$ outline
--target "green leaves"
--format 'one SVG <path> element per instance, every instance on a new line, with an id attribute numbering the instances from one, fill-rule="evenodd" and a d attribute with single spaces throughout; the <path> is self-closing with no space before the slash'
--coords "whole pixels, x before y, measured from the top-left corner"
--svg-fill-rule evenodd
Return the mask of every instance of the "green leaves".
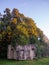
<path id="1" fill-rule="evenodd" d="M 0 34 L 0 42 L 2 39 L 2 34 Z"/>
<path id="2" fill-rule="evenodd" d="M 24 45 L 25 45 L 29 43 L 29 38 L 25 37 L 24 35 L 20 35 L 19 38 L 18 38 L 20 42 L 17 44 Z"/>
<path id="3" fill-rule="evenodd" d="M 30 43 L 36 43 L 38 41 L 38 37 L 41 37 L 42 33 L 40 29 L 38 28 L 37 27 L 34 21 L 35 20 L 30 19 L 32 18 L 26 17 L 18 11 L 19 10 L 14 8 L 11 13 L 9 8 L 6 8 L 4 12 L 7 13 L 2 16 L 4 17 L 0 19 L 1 20 L 0 23 L 0 35 L 1 33 L 0 38 L 1 40 L 3 35 L 3 38 L 4 36 L 7 42 L 8 40 L 8 43 L 12 43 L 10 44 L 15 45 L 17 43 L 21 45 L 27 44 Z"/>

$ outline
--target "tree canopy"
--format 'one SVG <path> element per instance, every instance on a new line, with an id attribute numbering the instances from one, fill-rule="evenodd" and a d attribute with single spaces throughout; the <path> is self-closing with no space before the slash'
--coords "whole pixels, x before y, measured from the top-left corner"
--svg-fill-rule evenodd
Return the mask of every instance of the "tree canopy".
<path id="1" fill-rule="evenodd" d="M 20 13 L 18 9 L 14 8 L 12 11 L 8 8 L 6 8 L 3 15 L 2 13 L 0 16 L 0 50 L 1 48 L 0 53 L 1 53 L 0 56 L 1 57 L 5 57 L 7 54 L 7 48 L 8 44 L 10 44 L 14 46 L 14 48 L 16 44 L 19 45 L 33 44 L 36 46 L 37 50 L 37 56 L 40 57 L 42 53 L 45 54 L 49 52 L 48 51 L 45 53 L 45 48 L 47 50 L 48 47 L 49 49 L 49 46 L 45 43 L 43 39 L 43 36 L 45 38 L 42 30 L 39 28 L 38 27 L 33 19 L 25 16 L 24 14 Z M 41 50 L 43 50 L 42 52 L 41 54 Z M 46 46 L 46 44 L 47 45 L 47 49 Z M 6 52 L 5 54 L 3 53 Z M 4 56 L 4 55 L 5 55 L 5 56 Z"/>
<path id="2" fill-rule="evenodd" d="M 10 44 L 13 43 L 14 45 L 15 43 L 19 43 L 20 44 L 22 43 L 22 44 L 26 44 L 27 41 L 27 44 L 31 42 L 29 41 L 31 37 L 33 36 L 37 38 L 39 37 L 42 38 L 43 32 L 36 26 L 36 23 L 34 22 L 34 20 L 28 17 L 24 16 L 25 15 L 19 12 L 19 10 L 15 8 L 12 10 L 12 12 L 10 11 L 10 9 L 8 8 L 5 9 L 5 11 L 4 11 L 5 14 L 3 14 L 3 17 L 0 17 L 0 42 L 1 42 L 6 39 L 6 40 Z M 33 39 L 32 39 L 33 40 Z M 34 41 L 35 41 L 35 40 Z M 21 42 L 20 41 L 21 41 Z M 28 41 L 29 41 L 29 42 Z M 32 44 L 33 44 L 33 43 Z"/>

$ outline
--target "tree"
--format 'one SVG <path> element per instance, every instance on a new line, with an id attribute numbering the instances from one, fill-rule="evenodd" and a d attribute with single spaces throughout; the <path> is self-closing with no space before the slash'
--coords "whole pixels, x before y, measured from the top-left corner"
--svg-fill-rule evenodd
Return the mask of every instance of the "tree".
<path id="1" fill-rule="evenodd" d="M 6 8 L 4 12 L 5 13 L 7 14 L 3 16 L 5 17 L 7 21 L 10 21 L 11 17 L 10 9 L 8 8 Z"/>
<path id="2" fill-rule="evenodd" d="M 30 43 L 30 44 L 34 44 L 38 46 L 37 48 L 39 50 L 40 45 L 38 40 L 38 38 L 40 38 L 40 40 L 42 40 L 43 32 L 36 26 L 36 24 L 33 19 L 30 18 L 23 15 L 25 15 L 19 12 L 19 10 L 15 8 L 12 10 L 12 12 L 10 12 L 10 9 L 8 8 L 6 8 L 4 12 L 5 14 L 3 14 L 3 18 L 0 18 L 0 43 L 1 43 L 0 47 L 1 46 L 1 50 L 3 45 L 3 48 L 4 48 L 3 51 L 6 51 L 5 53 L 7 52 L 7 46 L 10 44 L 15 47 L 16 43 L 20 45 L 25 45 Z M 4 47 L 4 45 L 6 46 Z M 4 50 L 4 49 L 6 49 L 6 50 Z M 4 44 L 2 45 L 2 44 Z M 1 54 L 2 55 L 2 54 Z M 6 54 L 5 55 L 6 55 Z"/>
<path id="3" fill-rule="evenodd" d="M 37 36 L 37 30 L 36 32 L 37 27 L 35 23 L 33 22 L 35 21 L 30 18 L 25 18 L 25 23 L 27 24 L 27 28 L 29 35 L 33 35 Z"/>
<path id="4" fill-rule="evenodd" d="M 12 16 L 16 18 L 19 16 L 19 12 L 18 9 L 14 8 L 12 12 Z"/>

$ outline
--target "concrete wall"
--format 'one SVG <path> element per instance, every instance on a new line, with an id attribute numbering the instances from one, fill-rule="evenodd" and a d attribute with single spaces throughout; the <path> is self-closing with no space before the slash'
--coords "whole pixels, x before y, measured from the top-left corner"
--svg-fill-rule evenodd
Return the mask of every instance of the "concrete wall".
<path id="1" fill-rule="evenodd" d="M 34 50 L 31 49 L 33 48 L 32 45 L 28 45 L 20 46 L 21 45 L 16 46 L 15 50 L 10 44 L 8 47 L 8 49 L 7 58 L 10 59 L 23 60 L 32 60 L 35 56 L 35 54 Z"/>

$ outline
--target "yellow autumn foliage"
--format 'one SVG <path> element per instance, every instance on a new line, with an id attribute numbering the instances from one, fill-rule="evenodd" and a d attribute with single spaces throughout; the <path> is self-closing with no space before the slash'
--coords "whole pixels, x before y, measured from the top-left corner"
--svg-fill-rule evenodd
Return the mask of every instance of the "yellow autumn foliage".
<path id="1" fill-rule="evenodd" d="M 18 17 L 19 16 L 19 12 L 18 9 L 14 8 L 12 12 L 12 13 L 14 17 Z"/>
<path id="2" fill-rule="evenodd" d="M 9 26 L 7 26 L 7 31 L 11 31 L 11 27 Z"/>
<path id="3" fill-rule="evenodd" d="M 13 18 L 12 21 L 15 25 L 17 23 L 17 19 L 15 18 Z"/>
<path id="4" fill-rule="evenodd" d="M 3 31 L 2 34 L 3 36 L 5 33 L 5 31 Z"/>
<path id="5" fill-rule="evenodd" d="M 21 32 L 27 36 L 28 36 L 28 32 L 26 28 L 21 25 L 17 25 L 17 27 L 16 28 Z"/>
<path id="6" fill-rule="evenodd" d="M 37 34 L 37 30 L 36 32 L 37 28 L 37 27 L 35 23 L 33 22 L 35 21 L 30 18 L 26 18 L 25 23 L 27 24 L 27 28 L 29 35 L 33 35 L 38 36 Z"/>
<path id="7" fill-rule="evenodd" d="M 12 32 L 8 32 L 8 35 L 11 35 Z"/>
<path id="8" fill-rule="evenodd" d="M 16 40 L 17 36 L 18 35 L 19 38 L 19 35 L 21 36 L 22 35 L 28 38 L 31 38 L 31 36 L 34 36 L 38 38 L 38 37 L 41 37 L 42 36 L 43 32 L 36 26 L 36 23 L 34 22 L 34 20 L 32 20 L 32 18 L 26 17 L 24 16 L 24 14 L 21 13 L 19 13 L 19 11 L 17 9 L 14 8 L 12 12 L 10 12 L 10 10 L 8 8 L 6 8 L 5 13 L 6 13 L 6 15 L 3 15 L 3 22 L 0 21 L 0 33 L 2 33 L 0 34 L 0 40 L 2 38 L 2 36 L 4 36 L 5 35 L 5 38 L 7 36 L 8 40 L 11 40 L 11 37 L 15 37 L 15 40 Z M 1 34 L 3 34 L 1 35 Z M 5 21 L 4 20 L 5 20 Z M 15 35 L 14 35 L 15 34 Z M 16 36 L 16 37 L 15 36 Z"/>

